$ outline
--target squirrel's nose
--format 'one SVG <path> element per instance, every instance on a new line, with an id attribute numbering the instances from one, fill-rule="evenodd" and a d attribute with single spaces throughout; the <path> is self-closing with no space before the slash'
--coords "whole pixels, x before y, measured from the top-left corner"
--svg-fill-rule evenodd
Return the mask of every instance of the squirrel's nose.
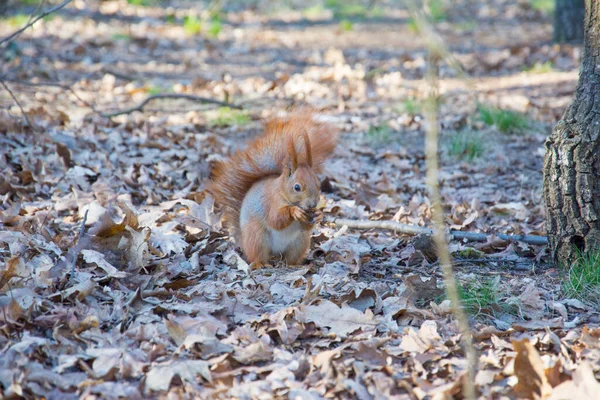
<path id="1" fill-rule="evenodd" d="M 309 208 L 313 209 L 316 208 L 317 204 L 317 202 L 316 201 L 313 201 L 309 202 Z"/>

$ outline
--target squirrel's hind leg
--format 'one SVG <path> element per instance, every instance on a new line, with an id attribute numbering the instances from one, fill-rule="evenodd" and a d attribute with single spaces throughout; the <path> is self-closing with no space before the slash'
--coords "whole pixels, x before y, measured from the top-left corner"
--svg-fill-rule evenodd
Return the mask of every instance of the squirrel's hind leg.
<path id="1" fill-rule="evenodd" d="M 309 249 L 310 245 L 311 235 L 311 230 L 307 231 L 303 231 L 299 238 L 297 242 L 294 242 L 292 246 L 287 249 L 284 254 L 284 258 L 288 265 L 300 265 L 304 260 Z"/>
<path id="2" fill-rule="evenodd" d="M 243 228 L 241 237 L 242 241 L 241 246 L 248 262 L 254 264 L 255 268 L 268 263 L 270 255 L 268 246 L 266 244 L 266 230 L 258 220 L 252 217 Z"/>

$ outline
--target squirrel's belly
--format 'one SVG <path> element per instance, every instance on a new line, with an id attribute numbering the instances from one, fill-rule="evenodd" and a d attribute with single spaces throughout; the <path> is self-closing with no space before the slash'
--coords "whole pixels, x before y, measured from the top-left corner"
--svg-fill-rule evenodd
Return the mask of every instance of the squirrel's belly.
<path id="1" fill-rule="evenodd" d="M 284 253 L 291 247 L 296 246 L 300 237 L 302 233 L 302 228 L 299 222 L 295 221 L 285 229 L 278 231 L 269 229 L 269 242 L 271 250 L 272 255 L 280 256 Z"/>

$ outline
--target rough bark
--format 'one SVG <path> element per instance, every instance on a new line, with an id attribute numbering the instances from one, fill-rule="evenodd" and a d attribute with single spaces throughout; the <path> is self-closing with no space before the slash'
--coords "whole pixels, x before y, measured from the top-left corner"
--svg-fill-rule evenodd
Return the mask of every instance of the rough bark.
<path id="1" fill-rule="evenodd" d="M 584 38 L 584 28 L 585 4 L 585 0 L 555 0 L 554 25 L 554 41 L 558 43 L 582 43 Z"/>
<path id="2" fill-rule="evenodd" d="M 544 195 L 547 217 L 547 232 L 552 256 L 559 265 L 570 266 L 577 256 L 577 248 L 581 251 L 600 250 L 600 52 L 600 0 L 585 0 L 586 5 L 584 50 L 578 85 L 574 99 L 546 142 L 546 153 L 544 163 Z"/>

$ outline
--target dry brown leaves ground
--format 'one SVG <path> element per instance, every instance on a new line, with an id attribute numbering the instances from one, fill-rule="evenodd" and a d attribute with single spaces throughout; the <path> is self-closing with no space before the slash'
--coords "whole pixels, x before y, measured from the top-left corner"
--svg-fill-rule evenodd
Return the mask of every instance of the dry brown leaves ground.
<path id="1" fill-rule="evenodd" d="M 91 4 L 76 1 L 62 13 L 39 23 L 2 50 L 1 76 L 17 96 L 35 127 L 26 127 L 12 98 L 0 91 L 0 260 L 0 391 L 2 398 L 288 398 L 427 399 L 459 397 L 466 366 L 438 266 L 421 241 L 384 232 L 337 229 L 327 222 L 316 232 L 309 261 L 301 270 L 282 267 L 251 272 L 221 228 L 211 200 L 203 192 L 211 162 L 226 155 L 260 130 L 261 120 L 298 100 L 322 108 L 322 116 L 346 133 L 323 178 L 328 217 L 393 220 L 426 226 L 430 221 L 430 207 L 424 180 L 422 116 L 417 106 L 423 96 L 425 57 L 422 41 L 411 31 L 406 10 L 380 1 L 381 15 L 370 19 L 350 18 L 351 31 L 327 10 L 319 20 L 305 19 L 315 11 L 274 10 L 259 1 L 252 10 L 234 2 L 223 10 L 221 31 L 214 38 L 207 33 L 206 4 L 174 1 L 168 6 L 137 7 L 118 0 Z M 442 185 L 448 226 L 466 231 L 543 234 L 540 173 L 544 138 L 575 90 L 579 48 L 549 44 L 550 19 L 522 2 L 488 1 L 455 3 L 437 27 L 471 80 L 459 77 L 451 67 L 442 67 L 441 115 L 443 128 Z M 451 243 L 463 289 L 493 288 L 492 302 L 470 305 L 480 368 L 474 381 L 482 398 L 595 398 L 600 362 L 598 314 L 577 300 L 561 297 L 555 271 L 546 267 L 544 248 L 492 239 L 485 244 Z M 128 107 L 156 92 L 187 93 L 245 104 L 242 114 L 184 101 L 156 101 L 140 112 L 108 119 L 99 113 Z M 477 102 L 525 111 L 534 122 L 520 133 L 508 135 L 477 120 Z M 465 130 L 478 134 L 485 150 L 479 159 L 464 162 L 451 155 L 452 137 Z M 183 17 L 197 13 L 202 24 L 200 35 L 183 28 Z M 553 71 L 524 72 L 522 67 L 552 62 Z M 6 18 L 0 25 L 1 37 L 16 29 Z M 78 232 L 87 212 L 84 235 Z"/>

